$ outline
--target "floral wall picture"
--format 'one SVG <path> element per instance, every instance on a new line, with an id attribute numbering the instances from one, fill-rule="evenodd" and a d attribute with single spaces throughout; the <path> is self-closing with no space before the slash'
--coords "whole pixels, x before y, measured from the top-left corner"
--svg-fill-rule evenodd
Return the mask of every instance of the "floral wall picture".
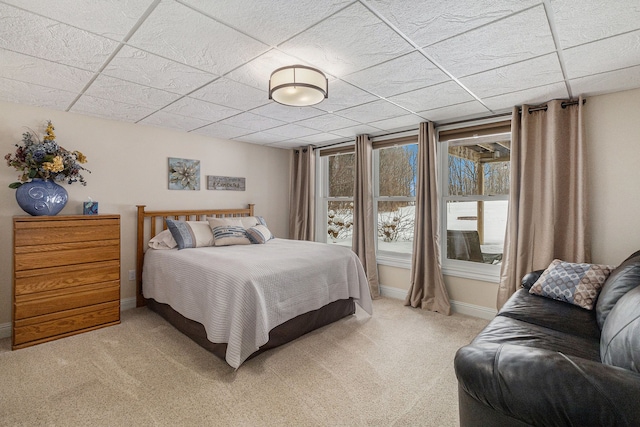
<path id="1" fill-rule="evenodd" d="M 169 190 L 200 190 L 200 161 L 196 160 L 177 158 L 169 158 L 168 163 L 168 170 Z"/>

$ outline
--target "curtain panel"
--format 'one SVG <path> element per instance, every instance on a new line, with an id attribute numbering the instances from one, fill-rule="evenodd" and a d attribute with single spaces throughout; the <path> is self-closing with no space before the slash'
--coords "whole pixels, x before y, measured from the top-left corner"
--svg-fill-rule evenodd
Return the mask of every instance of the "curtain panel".
<path id="1" fill-rule="evenodd" d="M 577 102 L 554 100 L 547 103 L 546 109 L 524 105 L 520 109 L 514 108 L 512 117 L 511 184 L 504 251 L 497 302 L 498 310 L 518 288 L 522 277 L 530 271 L 546 268 L 555 257 L 570 262 L 591 262 L 591 254 L 586 191 L 586 151 L 583 127 L 583 101 L 581 97 Z"/>
<path id="2" fill-rule="evenodd" d="M 411 285 L 405 301 L 405 305 L 424 309 L 449 315 L 451 310 L 449 298 L 444 282 L 441 267 L 439 229 L 439 202 L 438 197 L 436 143 L 435 131 L 433 123 L 420 123 L 418 139 L 418 173 L 416 193 L 415 226 L 412 259 Z"/>
<path id="3" fill-rule="evenodd" d="M 377 222 L 374 217 L 373 200 L 373 167 L 372 163 L 373 151 L 372 142 L 367 135 L 358 135 L 355 144 L 355 174 L 352 248 L 361 261 L 367 276 L 372 298 L 378 298 L 380 295 L 376 256 L 375 251 L 375 241 Z"/>
<path id="4" fill-rule="evenodd" d="M 315 199 L 315 154 L 311 145 L 307 147 L 302 147 L 293 151 L 293 157 L 291 177 L 289 235 L 291 239 L 313 241 L 315 237 L 315 223 L 314 219 Z"/>

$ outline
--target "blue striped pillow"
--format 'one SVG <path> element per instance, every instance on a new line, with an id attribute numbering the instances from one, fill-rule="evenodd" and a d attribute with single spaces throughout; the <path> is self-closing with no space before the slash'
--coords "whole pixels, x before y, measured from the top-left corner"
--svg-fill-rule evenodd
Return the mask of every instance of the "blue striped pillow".
<path id="1" fill-rule="evenodd" d="M 270 231 L 266 226 L 262 225 L 257 225 L 246 230 L 248 236 L 252 243 L 257 244 L 263 244 L 270 240 L 274 238 L 274 237 Z"/>
<path id="2" fill-rule="evenodd" d="M 214 241 L 208 222 L 204 221 L 182 221 L 166 219 L 167 226 L 177 244 L 179 249 L 212 246 Z"/>
<path id="3" fill-rule="evenodd" d="M 223 225 L 214 227 L 213 231 L 215 246 L 242 245 L 251 244 L 246 231 L 241 225 Z"/>

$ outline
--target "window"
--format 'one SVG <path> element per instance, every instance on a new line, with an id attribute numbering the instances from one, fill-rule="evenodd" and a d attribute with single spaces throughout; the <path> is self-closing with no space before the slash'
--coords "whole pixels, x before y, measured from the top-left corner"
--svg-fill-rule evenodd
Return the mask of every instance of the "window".
<path id="1" fill-rule="evenodd" d="M 351 152 L 326 155 L 320 155 L 320 175 L 319 184 L 321 185 L 320 192 L 322 202 L 318 206 L 317 240 L 325 242 L 330 242 L 351 247 L 352 243 L 353 221 L 353 200 L 355 165 L 355 153 Z"/>
<path id="2" fill-rule="evenodd" d="M 502 258 L 507 216 L 510 185 L 510 134 L 508 122 L 505 122 L 439 133 L 441 153 L 446 153 L 440 156 L 439 175 L 441 179 L 441 230 L 442 263 L 445 274 L 474 278 L 482 278 L 494 281 L 498 277 Z"/>
<path id="3" fill-rule="evenodd" d="M 377 219 L 377 257 L 380 262 L 395 265 L 394 261 L 404 264 L 410 263 L 410 259 L 413 248 L 417 167 L 417 155 L 418 147 L 416 143 L 396 146 L 384 146 L 378 149 L 374 142 L 374 161 L 373 166 L 374 180 L 374 207 Z"/>

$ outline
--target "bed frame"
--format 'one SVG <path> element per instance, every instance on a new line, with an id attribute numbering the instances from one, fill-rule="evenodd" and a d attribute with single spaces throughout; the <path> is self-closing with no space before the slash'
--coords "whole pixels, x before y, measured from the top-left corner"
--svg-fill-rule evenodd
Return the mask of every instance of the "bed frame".
<path id="1" fill-rule="evenodd" d="M 187 318 L 174 310 L 169 305 L 160 303 L 152 299 L 145 299 L 142 292 L 142 275 L 144 256 L 145 251 L 151 238 L 161 231 L 167 229 L 165 219 L 188 220 L 203 220 L 207 217 L 243 217 L 254 216 L 254 204 L 249 204 L 246 208 L 232 209 L 145 211 L 145 205 L 137 205 L 137 253 L 136 276 L 136 307 L 145 306 L 158 313 L 176 328 L 204 348 L 224 360 L 226 353 L 226 343 L 213 343 L 207 340 L 205 329 L 203 325 Z M 307 333 L 355 313 L 355 302 L 350 298 L 333 302 L 319 309 L 298 316 L 276 327 L 269 332 L 269 341 L 248 358 L 252 358 L 265 351 L 291 341 Z"/>

